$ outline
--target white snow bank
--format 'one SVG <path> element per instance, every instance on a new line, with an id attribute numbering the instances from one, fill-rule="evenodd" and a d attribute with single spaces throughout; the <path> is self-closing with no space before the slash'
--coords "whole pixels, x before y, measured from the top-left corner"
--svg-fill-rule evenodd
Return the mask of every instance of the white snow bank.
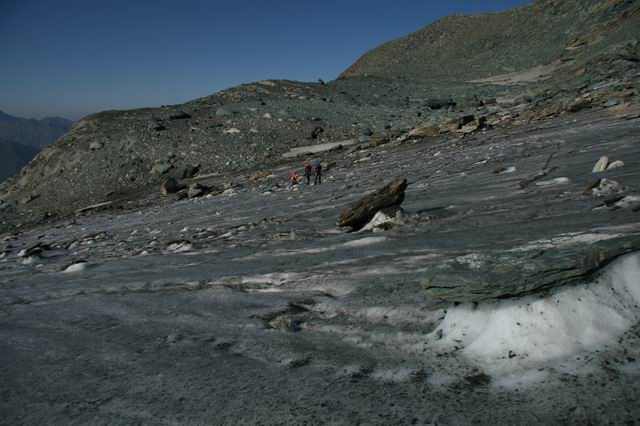
<path id="1" fill-rule="evenodd" d="M 65 273 L 72 273 L 81 272 L 87 269 L 88 264 L 83 261 L 79 261 L 81 262 L 74 263 L 66 267 L 62 272 Z"/>
<path id="2" fill-rule="evenodd" d="M 549 296 L 542 298 L 532 296 L 476 306 L 460 305 L 449 309 L 443 321 L 429 337 L 436 351 L 454 351 L 460 349 L 463 355 L 492 374 L 509 373 L 515 370 L 546 364 L 554 360 L 559 360 L 582 351 L 589 351 L 612 343 L 640 319 L 640 253 L 634 253 L 616 260 L 592 283 L 559 289 Z"/>
<path id="3" fill-rule="evenodd" d="M 388 239 L 385 237 L 368 237 L 359 239 L 347 242 L 342 245 L 345 247 L 355 248 L 367 246 L 382 243 Z"/>
<path id="4" fill-rule="evenodd" d="M 399 209 L 394 216 L 390 216 L 386 214 L 382 211 L 378 211 L 374 216 L 359 232 L 372 232 L 384 231 L 387 227 L 391 227 L 395 225 L 404 225 L 408 223 L 410 217 L 403 209 Z"/>
<path id="5" fill-rule="evenodd" d="M 287 152 L 283 154 L 283 157 L 288 158 L 292 158 L 308 154 L 314 154 L 324 152 L 336 148 L 340 146 L 345 147 L 351 146 L 357 144 L 359 141 L 352 139 L 336 142 L 326 143 L 292 148 Z"/>

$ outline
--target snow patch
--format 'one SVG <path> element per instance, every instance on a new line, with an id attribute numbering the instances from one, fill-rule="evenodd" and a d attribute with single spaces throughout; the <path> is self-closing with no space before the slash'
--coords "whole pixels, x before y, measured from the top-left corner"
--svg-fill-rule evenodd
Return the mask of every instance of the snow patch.
<path id="1" fill-rule="evenodd" d="M 519 371 L 516 373 L 503 376 L 497 378 L 492 382 L 493 386 L 509 389 L 518 389 L 542 382 L 546 379 L 549 374 L 548 371 L 543 371 L 536 369 L 524 371 Z"/>
<path id="2" fill-rule="evenodd" d="M 354 248 L 367 246 L 381 243 L 387 240 L 387 237 L 367 237 L 361 239 L 350 241 L 342 245 L 346 247 Z"/>
<path id="3" fill-rule="evenodd" d="M 447 386 L 456 382 L 459 379 L 455 376 L 444 373 L 439 372 L 435 372 L 428 377 L 426 381 L 429 385 L 434 386 Z"/>
<path id="4" fill-rule="evenodd" d="M 190 242 L 186 241 L 177 241 L 175 242 L 169 243 L 166 248 L 166 252 L 173 253 L 182 253 L 187 252 L 193 250 L 193 246 Z"/>
<path id="5" fill-rule="evenodd" d="M 72 273 L 81 272 L 87 269 L 88 265 L 86 262 L 78 262 L 70 265 L 65 268 L 62 272 L 65 273 Z"/>
<path id="6" fill-rule="evenodd" d="M 475 269 L 479 269 L 483 267 L 485 263 L 484 256 L 476 253 L 472 253 L 470 254 L 456 257 L 455 259 L 458 263 L 462 263 L 467 264 L 470 268 Z"/>
<path id="7" fill-rule="evenodd" d="M 550 187 L 554 186 L 565 185 L 570 183 L 570 179 L 569 179 L 565 177 L 562 177 L 554 179 L 551 180 L 543 181 L 536 183 L 536 186 L 541 187 Z"/>
<path id="8" fill-rule="evenodd" d="M 620 233 L 600 233 L 592 232 L 590 233 L 571 233 L 561 234 L 555 237 L 533 241 L 526 245 L 514 248 L 508 251 L 515 252 L 522 252 L 536 250 L 544 250 L 564 247 L 574 245 L 584 245 L 617 238 L 624 236 Z"/>
<path id="9" fill-rule="evenodd" d="M 36 256 L 29 256 L 25 258 L 24 259 L 22 262 L 24 265 L 29 265 L 34 263 L 38 261 L 40 257 Z"/>
<path id="10" fill-rule="evenodd" d="M 416 374 L 416 370 L 412 368 L 406 367 L 399 367 L 401 368 L 383 369 L 378 369 L 372 372 L 370 376 L 374 379 L 385 382 L 392 383 L 396 383 L 405 382 L 409 380 Z"/>
<path id="11" fill-rule="evenodd" d="M 562 359 L 580 352 L 591 351 L 612 343 L 640 319 L 640 253 L 634 253 L 616 260 L 592 283 L 559 289 L 546 297 L 529 296 L 517 299 L 476 306 L 467 304 L 451 307 L 437 329 L 428 336 L 435 351 L 449 352 L 458 350 L 471 361 L 483 367 L 488 373 L 504 375 L 523 368 L 530 368 Z"/>
<path id="12" fill-rule="evenodd" d="M 394 226 L 399 225 L 405 225 L 410 217 L 404 210 L 400 209 L 392 216 L 386 214 L 382 211 L 378 211 L 374 216 L 359 232 L 366 232 L 371 231 L 376 232 L 383 231 Z"/>

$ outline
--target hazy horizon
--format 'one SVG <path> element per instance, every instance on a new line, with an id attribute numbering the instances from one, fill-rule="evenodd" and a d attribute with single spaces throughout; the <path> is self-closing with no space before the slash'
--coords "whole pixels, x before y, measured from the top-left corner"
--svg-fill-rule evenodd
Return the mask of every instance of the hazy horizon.
<path id="1" fill-rule="evenodd" d="M 303 81 L 332 80 L 367 51 L 385 42 L 415 31 L 444 16 L 454 13 L 495 12 L 530 3 L 525 0 L 453 0 L 444 5 L 401 0 L 392 6 L 381 0 L 344 4 L 334 0 L 324 1 L 321 6 L 285 0 L 276 5 L 253 1 L 234 2 L 229 0 L 212 3 L 192 0 L 179 5 L 165 1 L 142 1 L 132 4 L 119 0 L 89 7 L 77 0 L 57 2 L 27 0 L 18 4 L 0 3 L 0 44 L 3 54 L 0 59 L 4 77 L 0 82 L 0 110 L 11 115 L 27 118 L 60 117 L 76 120 L 91 113 L 112 109 L 125 109 L 181 103 L 247 82 L 271 78 Z"/>

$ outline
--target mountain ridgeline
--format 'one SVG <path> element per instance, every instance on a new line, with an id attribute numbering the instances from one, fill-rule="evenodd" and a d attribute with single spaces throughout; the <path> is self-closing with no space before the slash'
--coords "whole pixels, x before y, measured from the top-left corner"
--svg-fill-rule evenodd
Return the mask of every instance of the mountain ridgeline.
<path id="1" fill-rule="evenodd" d="M 56 117 L 50 117 L 40 120 L 15 117 L 0 111 L 0 182 L 16 174 L 37 155 L 40 150 L 52 143 L 65 134 L 71 127 L 72 121 Z"/>
<path id="2" fill-rule="evenodd" d="M 35 148 L 40 150 L 52 143 L 69 131 L 73 123 L 73 121 L 58 117 L 47 117 L 40 120 L 15 117 L 0 111 L 0 138 L 18 143 Z"/>
<path id="3" fill-rule="evenodd" d="M 550 116 L 566 112 L 586 88 L 608 83 L 607 90 L 625 91 L 627 98 L 637 99 L 637 65 L 640 60 L 640 6 L 636 0 L 538 0 L 526 6 L 500 13 L 446 17 L 414 33 L 371 50 L 330 84 L 267 80 L 243 85 L 179 105 L 123 111 L 107 111 L 91 115 L 76 123 L 64 137 L 38 155 L 21 174 L 0 185 L 0 205 L 6 225 L 69 213 L 88 204 L 126 198 L 157 185 L 168 178 L 190 178 L 195 173 L 252 173 L 283 162 L 282 154 L 294 147 L 352 139 L 365 143 L 392 141 L 416 127 L 436 126 L 449 119 L 471 115 L 482 116 L 482 125 L 517 125 L 532 119 L 541 111 Z M 597 105 L 603 100 L 594 95 L 589 98 L 589 107 Z M 507 109 L 520 104 L 516 112 Z"/>
<path id="4" fill-rule="evenodd" d="M 4 139 L 0 139 L 0 182 L 15 174 L 30 161 L 40 151 L 36 148 Z"/>

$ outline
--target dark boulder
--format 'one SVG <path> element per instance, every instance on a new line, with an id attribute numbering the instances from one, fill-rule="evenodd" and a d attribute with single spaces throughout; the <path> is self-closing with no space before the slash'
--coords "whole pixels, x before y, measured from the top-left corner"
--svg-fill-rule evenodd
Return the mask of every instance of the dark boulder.
<path id="1" fill-rule="evenodd" d="M 324 132 L 324 129 L 321 127 L 315 127 L 311 134 L 311 139 L 315 140 L 316 139 L 317 139 L 320 134 Z"/>
<path id="2" fill-rule="evenodd" d="M 181 179 L 188 179 L 194 177 L 198 172 L 200 168 L 200 165 L 197 165 L 187 164 L 178 168 L 176 172 L 178 178 Z"/>
<path id="3" fill-rule="evenodd" d="M 406 179 L 398 179 L 391 182 L 376 192 L 366 196 L 350 207 L 344 210 L 341 214 L 338 221 L 338 226 L 343 227 L 349 227 L 354 230 L 358 230 L 365 226 L 375 215 L 378 211 L 390 209 L 391 210 L 399 208 L 400 204 L 404 201 L 405 193 L 408 183 Z"/>
<path id="4" fill-rule="evenodd" d="M 424 104 L 431 109 L 439 109 L 451 107 L 455 107 L 456 106 L 456 102 L 452 99 L 429 99 L 425 100 Z"/>
<path id="5" fill-rule="evenodd" d="M 169 178 L 171 179 L 166 179 L 161 185 L 161 186 L 160 190 L 163 195 L 174 194 L 184 188 L 184 186 L 179 184 L 175 179 Z"/>
<path id="6" fill-rule="evenodd" d="M 192 116 L 183 111 L 179 111 L 181 112 L 178 112 L 169 116 L 169 119 L 172 120 L 188 119 Z"/>
<path id="7" fill-rule="evenodd" d="M 584 109 L 589 108 L 592 106 L 592 99 L 588 98 L 584 99 L 580 99 L 569 104 L 567 108 L 568 111 L 573 113 L 578 112 Z"/>

